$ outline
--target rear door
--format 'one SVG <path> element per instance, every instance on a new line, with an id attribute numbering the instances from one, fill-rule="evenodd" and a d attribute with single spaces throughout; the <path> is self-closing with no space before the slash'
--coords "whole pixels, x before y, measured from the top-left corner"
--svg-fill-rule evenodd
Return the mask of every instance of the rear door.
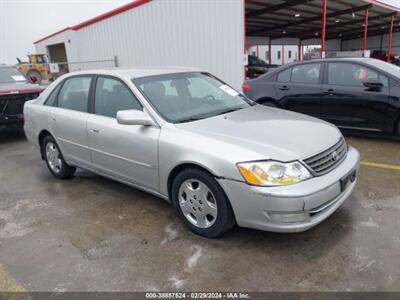
<path id="1" fill-rule="evenodd" d="M 56 95 L 54 106 L 49 114 L 49 121 L 51 130 L 55 137 L 67 162 L 71 162 L 80 166 L 90 166 L 90 153 L 88 148 L 87 133 L 86 127 L 88 116 L 88 102 L 90 89 L 92 81 L 92 76 L 86 75 L 84 76 L 76 76 L 68 78 L 64 81 L 60 89 Z"/>
<path id="2" fill-rule="evenodd" d="M 322 70 L 321 63 L 306 63 L 296 65 L 281 72 L 277 75 L 275 84 L 274 84 L 276 92 L 280 98 L 279 102 L 283 108 L 293 111 L 319 117 L 321 110 L 321 105 L 323 98 L 321 79 Z"/>
<path id="3" fill-rule="evenodd" d="M 158 139 L 160 132 L 160 128 L 154 126 L 122 125 L 117 122 L 116 115 L 118 111 L 134 109 L 143 110 L 142 105 L 129 88 L 120 80 L 114 77 L 108 76 L 99 76 L 96 83 L 94 95 L 94 102 L 91 109 L 92 113 L 88 119 L 88 141 L 94 166 L 99 172 L 149 189 L 158 190 Z"/>
<path id="4" fill-rule="evenodd" d="M 390 108 L 389 99 L 390 95 L 389 80 L 386 76 L 372 69 L 360 64 L 349 62 L 331 62 L 327 63 L 325 84 L 323 85 L 324 95 L 323 115 L 322 118 L 343 128 L 352 128 L 365 130 L 380 131 L 386 130 Z M 363 83 L 369 80 L 379 80 L 383 85 L 381 89 L 375 90 L 365 87 Z"/>

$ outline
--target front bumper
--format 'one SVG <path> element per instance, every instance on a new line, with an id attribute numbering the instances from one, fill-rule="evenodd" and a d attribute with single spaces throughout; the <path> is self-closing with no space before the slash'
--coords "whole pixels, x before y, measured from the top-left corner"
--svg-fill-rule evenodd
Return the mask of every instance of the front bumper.
<path id="1" fill-rule="evenodd" d="M 12 115 L 0 114 L 0 131 L 16 130 L 24 128 L 23 127 L 23 115 Z"/>
<path id="2" fill-rule="evenodd" d="M 336 168 L 330 172 L 322 176 L 316 177 L 293 185 L 274 187 L 263 187 L 253 186 L 243 182 L 229 180 L 227 179 L 217 179 L 229 198 L 238 224 L 239 226 L 252 228 L 269 231 L 282 232 L 297 232 L 304 231 L 320 223 L 330 216 L 351 194 L 356 184 L 357 178 L 352 182 L 342 191 L 340 180 L 353 171 L 358 169 L 360 156 L 356 149 L 349 147 L 346 159 Z"/>

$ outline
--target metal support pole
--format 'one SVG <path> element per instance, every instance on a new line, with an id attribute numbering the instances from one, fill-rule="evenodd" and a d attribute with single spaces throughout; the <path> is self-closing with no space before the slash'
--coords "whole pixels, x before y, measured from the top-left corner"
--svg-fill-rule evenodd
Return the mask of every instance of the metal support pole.
<path id="1" fill-rule="evenodd" d="M 393 30 L 394 20 L 394 16 L 391 16 L 390 19 L 390 27 L 388 43 L 387 56 L 387 62 L 391 63 L 390 62 L 391 51 L 392 45 L 392 40 Z"/>
<path id="2" fill-rule="evenodd" d="M 269 56 L 268 61 L 269 59 L 269 64 L 272 64 L 272 48 L 271 39 L 269 39 L 268 52 Z"/>
<path id="3" fill-rule="evenodd" d="M 364 25 L 363 42 L 363 51 L 367 50 L 367 43 L 368 27 L 368 22 L 369 12 L 368 7 L 366 10 L 365 8 Z"/>
<path id="4" fill-rule="evenodd" d="M 322 19 L 321 38 L 321 58 L 325 58 L 325 44 L 326 26 L 326 16 L 327 4 L 327 0 L 322 0 Z"/>
<path id="5" fill-rule="evenodd" d="M 301 61 L 301 58 L 302 54 L 301 56 L 302 45 L 301 41 L 299 41 L 298 48 L 298 61 Z"/>
<path id="6" fill-rule="evenodd" d="M 282 51 L 281 56 L 282 60 L 282 64 L 283 66 L 285 61 L 284 58 L 284 45 L 282 45 Z"/>

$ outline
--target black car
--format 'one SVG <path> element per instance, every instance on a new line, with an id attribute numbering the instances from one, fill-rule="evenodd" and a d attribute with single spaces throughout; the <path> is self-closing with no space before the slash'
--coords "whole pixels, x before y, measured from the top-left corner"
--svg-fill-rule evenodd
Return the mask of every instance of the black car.
<path id="1" fill-rule="evenodd" d="M 243 86 L 243 90 L 248 97 L 261 104 L 282 108 L 314 116 L 333 123 L 339 127 L 345 129 L 359 130 L 367 132 L 378 132 L 382 133 L 400 135 L 400 67 L 379 60 L 368 58 L 339 58 L 335 59 L 321 59 L 288 64 L 255 79 L 246 81 Z"/>
<path id="2" fill-rule="evenodd" d="M 252 78 L 256 78 L 261 75 L 266 73 L 280 66 L 278 65 L 272 64 L 268 64 L 264 61 L 256 56 L 252 55 L 248 55 L 248 64 L 246 70 L 246 77 L 252 79 Z"/>

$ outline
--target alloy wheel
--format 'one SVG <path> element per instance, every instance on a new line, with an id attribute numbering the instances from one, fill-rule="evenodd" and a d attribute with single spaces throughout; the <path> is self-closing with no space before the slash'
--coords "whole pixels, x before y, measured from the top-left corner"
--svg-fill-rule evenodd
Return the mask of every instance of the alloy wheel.
<path id="1" fill-rule="evenodd" d="M 217 212 L 218 212 L 216 199 L 211 191 L 208 186 L 199 180 L 195 179 L 188 179 L 181 184 L 178 195 L 179 199 L 179 204 L 182 212 L 188 221 L 197 227 L 202 228 L 208 228 L 212 226 L 215 222 L 217 218 Z"/>

